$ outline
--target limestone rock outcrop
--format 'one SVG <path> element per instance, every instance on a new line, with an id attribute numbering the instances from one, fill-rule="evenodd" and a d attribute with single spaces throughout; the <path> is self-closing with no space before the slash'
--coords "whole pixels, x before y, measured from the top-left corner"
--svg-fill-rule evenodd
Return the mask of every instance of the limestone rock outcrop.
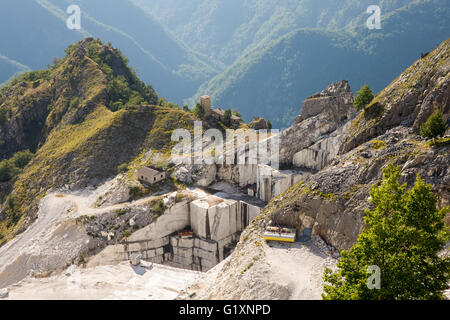
<path id="1" fill-rule="evenodd" d="M 365 209 L 370 208 L 369 195 L 371 186 L 381 179 L 382 171 L 390 162 L 401 168 L 402 182 L 411 187 L 415 181 L 417 173 L 433 187 L 434 192 L 438 195 L 439 207 L 449 206 L 450 202 L 450 152 L 448 142 L 448 136 L 441 139 L 442 143 L 433 143 L 417 134 L 419 127 L 436 109 L 440 110 L 447 122 L 450 118 L 450 40 L 447 40 L 433 52 L 416 62 L 386 88 L 362 111 L 353 120 L 346 123 L 335 131 L 336 139 L 333 150 L 334 157 L 326 168 L 321 169 L 319 164 L 325 163 L 323 153 L 331 149 L 324 141 L 332 139 L 328 137 L 314 144 L 316 153 L 312 154 L 311 147 L 294 154 L 294 163 L 301 161 L 308 164 L 316 164 L 315 170 L 321 170 L 307 177 L 297 186 L 283 195 L 283 200 L 277 203 L 276 217 L 279 223 L 294 227 L 300 233 L 309 228 L 312 220 L 315 232 L 338 249 L 348 249 L 356 240 L 364 225 L 363 218 Z M 317 104 L 317 111 L 305 102 L 306 108 L 293 128 L 303 128 L 300 126 L 317 115 L 304 120 L 302 115 L 309 116 L 321 111 L 318 115 L 324 115 L 328 109 Z M 326 92 L 341 92 L 348 87 L 342 84 L 333 86 L 316 96 L 321 97 L 331 94 Z M 312 138 L 304 132 L 304 140 L 314 139 L 317 135 L 316 131 L 311 131 Z M 450 224 L 450 218 L 446 217 L 446 223 Z"/>
<path id="2" fill-rule="evenodd" d="M 347 81 L 343 80 L 332 84 L 327 88 L 321 92 L 314 95 L 304 101 L 301 115 L 298 116 L 294 124 L 280 134 L 280 163 L 285 165 L 316 170 L 324 168 L 338 153 L 343 133 L 347 128 L 349 123 L 356 115 L 356 111 L 353 106 L 354 96 Z"/>
<path id="3" fill-rule="evenodd" d="M 216 180 L 217 166 L 214 164 L 209 165 L 204 163 L 200 165 L 195 164 L 193 165 L 179 165 L 171 176 L 175 179 L 186 184 L 196 184 L 203 187 L 207 187 Z"/>
<path id="4" fill-rule="evenodd" d="M 254 118 L 248 125 L 248 127 L 255 130 L 259 130 L 268 129 L 266 120 L 263 118 Z"/>

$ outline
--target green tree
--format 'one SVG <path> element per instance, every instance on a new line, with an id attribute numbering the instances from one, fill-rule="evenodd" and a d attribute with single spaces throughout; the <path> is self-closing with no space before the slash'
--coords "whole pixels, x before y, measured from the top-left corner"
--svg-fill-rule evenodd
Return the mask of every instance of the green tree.
<path id="1" fill-rule="evenodd" d="M 108 97 L 112 105 L 114 102 L 121 101 L 123 105 L 124 104 L 128 101 L 131 94 L 128 83 L 124 76 L 121 75 L 116 78 L 112 80 L 108 83 L 107 90 Z"/>
<path id="2" fill-rule="evenodd" d="M 447 125 L 443 118 L 441 111 L 438 108 L 427 120 L 420 128 L 420 132 L 421 136 L 428 138 L 434 138 L 438 136 L 443 136 L 443 135 L 447 129 Z"/>
<path id="3" fill-rule="evenodd" d="M 400 168 L 390 164 L 383 172 L 383 177 L 381 185 L 373 184 L 370 195 L 374 210 L 367 210 L 364 220 L 367 226 L 361 233 L 356 244 L 348 251 L 341 251 L 342 257 L 338 263 L 338 270 L 334 274 L 328 267 L 324 273 L 324 293 L 322 297 L 329 300 L 336 299 L 356 300 L 361 299 L 442 299 L 450 277 L 450 257 L 441 257 L 437 254 L 444 246 L 449 237 L 444 225 L 444 217 L 450 211 L 449 207 L 437 210 L 437 198 L 432 191 L 431 186 L 427 184 L 418 176 L 415 184 L 410 191 L 405 191 L 407 186 L 399 184 Z M 381 283 L 380 289 L 369 289 L 367 283 L 371 274 L 366 271 L 369 266 L 379 266 Z"/>
<path id="4" fill-rule="evenodd" d="M 33 157 L 33 153 L 32 153 L 28 150 L 23 150 L 25 151 L 20 151 L 14 154 L 12 158 L 10 160 L 15 167 L 23 169 L 29 163 Z"/>
<path id="5" fill-rule="evenodd" d="M 158 104 L 160 106 L 165 106 L 166 104 L 166 99 L 162 97 L 160 99 L 159 97 Z"/>
<path id="6" fill-rule="evenodd" d="M 241 123 L 242 122 L 244 121 L 243 117 L 240 112 L 235 109 L 230 110 L 232 111 L 232 115 L 234 115 L 240 118 Z"/>
<path id="7" fill-rule="evenodd" d="M 227 111 L 226 109 L 224 113 L 223 124 L 228 127 L 232 126 L 231 125 L 231 122 L 232 112 L 229 108 Z"/>
<path id="8" fill-rule="evenodd" d="M 144 104 L 145 102 L 144 98 L 136 91 L 132 91 L 128 101 L 126 105 L 128 106 L 132 106 Z"/>
<path id="9" fill-rule="evenodd" d="M 374 98 L 375 97 L 373 92 L 369 86 L 365 85 L 361 87 L 360 91 L 357 92 L 357 95 L 354 101 L 354 106 L 357 110 L 361 110 L 367 106 Z"/>
<path id="10" fill-rule="evenodd" d="M 13 210 L 15 208 L 16 204 L 16 200 L 14 196 L 13 195 L 9 195 L 6 199 L 6 202 L 5 200 L 8 209 Z"/>
<path id="11" fill-rule="evenodd" d="M 4 124 L 7 120 L 8 119 L 7 115 L 9 110 L 8 109 L 7 107 L 1 107 L 0 110 L 0 125 Z"/>
<path id="12" fill-rule="evenodd" d="M 266 125 L 268 130 L 271 130 L 272 129 L 272 125 L 270 121 L 271 120 L 266 120 Z"/>
<path id="13" fill-rule="evenodd" d="M 0 162 L 0 182 L 6 182 L 12 179 L 17 175 L 20 173 L 20 169 L 15 166 L 14 165 L 12 161 L 8 160 L 4 160 Z"/>
<path id="14" fill-rule="evenodd" d="M 9 161 L 8 161 L 5 160 L 0 162 L 0 182 L 4 182 L 9 181 L 12 177 L 12 169 L 11 165 Z"/>
<path id="15" fill-rule="evenodd" d="M 159 201 L 153 206 L 153 210 L 155 214 L 159 216 L 160 215 L 164 212 L 165 208 L 164 202 L 161 200 Z"/>
<path id="16" fill-rule="evenodd" d="M 202 120 L 205 115 L 205 111 L 202 105 L 201 104 L 197 102 L 197 103 L 193 111 L 194 115 L 198 118 Z"/>

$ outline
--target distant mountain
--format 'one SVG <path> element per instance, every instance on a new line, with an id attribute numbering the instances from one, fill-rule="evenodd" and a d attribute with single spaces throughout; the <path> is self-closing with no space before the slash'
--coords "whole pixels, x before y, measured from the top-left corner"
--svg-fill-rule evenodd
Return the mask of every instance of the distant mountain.
<path id="1" fill-rule="evenodd" d="M 364 84 L 368 84 L 376 91 L 382 90 L 399 73 L 419 57 L 421 53 L 432 50 L 441 42 L 450 36 L 450 2 L 432 1 L 415 1 L 382 17 L 382 30 L 369 30 L 364 24 L 339 30 L 299 29 L 283 36 L 241 57 L 222 73 L 200 87 L 196 95 L 190 102 L 194 102 L 202 94 L 211 95 L 213 105 L 239 109 L 247 121 L 254 116 L 262 116 L 271 120 L 275 127 L 287 127 L 293 120 L 292 115 L 298 114 L 304 99 L 332 82 L 347 79 L 355 92 Z"/>
<path id="2" fill-rule="evenodd" d="M 192 1 L 170 0 L 117 0 L 113 2 L 106 0 L 5 0 L 0 3 L 0 29 L 9 31 L 0 33 L 0 83 L 6 82 L 13 74 L 29 69 L 40 69 L 53 62 L 53 57 L 62 57 L 67 46 L 87 36 L 97 37 L 120 48 L 128 58 L 142 80 L 151 84 L 160 95 L 173 102 L 193 104 L 202 93 L 212 95 L 214 105 L 241 109 L 247 121 L 254 116 L 252 108 L 260 107 L 265 118 L 271 118 L 274 125 L 286 127 L 298 112 L 301 102 L 308 95 L 318 91 L 331 82 L 347 78 L 354 90 L 367 81 L 376 90 L 380 90 L 399 72 L 423 51 L 430 50 L 449 36 L 448 20 L 449 3 L 436 0 L 382 0 L 378 2 L 384 15 L 383 30 L 368 31 L 365 25 L 367 7 L 372 4 L 372 0 L 244 0 L 202 0 Z M 66 29 L 67 8 L 71 3 L 80 5 L 82 12 L 82 31 Z M 280 104 L 275 113 L 273 106 Z"/>
<path id="3" fill-rule="evenodd" d="M 200 0 L 194 1 L 172 0 L 132 0 L 137 4 L 145 8 L 151 13 L 176 36 L 192 48 L 228 65 L 243 53 L 247 53 L 251 50 L 298 28 L 338 29 L 350 25 L 357 25 L 369 16 L 365 14 L 368 7 L 375 3 L 371 0 L 362 0 L 358 1 L 350 0 L 245 0 Z M 384 14 L 391 12 L 413 2 L 409 0 L 382 0 L 377 2 Z"/>
<path id="4" fill-rule="evenodd" d="M 160 94 L 175 102 L 180 102 L 184 98 L 194 93 L 199 85 L 217 72 L 217 68 L 213 67 L 206 58 L 194 52 L 170 35 L 153 17 L 134 5 L 128 0 L 115 0 L 113 6 L 109 0 L 80 0 L 76 1 L 62 0 L 3 0 L 0 4 L 0 27 L 3 31 L 0 35 L 0 54 L 18 62 L 32 69 L 41 69 L 52 62 L 53 57 L 60 57 L 64 55 L 64 49 L 69 45 L 87 36 L 99 37 L 104 42 L 109 41 L 121 48 L 143 80 L 151 83 Z M 66 10 L 70 4 L 78 4 L 82 11 L 82 30 L 69 30 L 66 26 L 66 20 L 68 16 Z M 0 74 L 0 83 L 5 81 L 21 69 L 10 65 L 6 68 L 5 59 L 1 59 L 0 64 L 5 71 Z"/>

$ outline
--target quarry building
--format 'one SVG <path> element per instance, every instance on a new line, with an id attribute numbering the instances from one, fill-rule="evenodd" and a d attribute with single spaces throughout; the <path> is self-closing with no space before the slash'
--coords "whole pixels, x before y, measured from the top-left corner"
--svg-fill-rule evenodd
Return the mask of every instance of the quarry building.
<path id="1" fill-rule="evenodd" d="M 139 181 L 146 183 L 151 185 L 163 180 L 166 178 L 166 172 L 157 170 L 156 168 L 149 166 L 145 166 L 139 169 L 138 169 L 137 173 Z"/>
<path id="2" fill-rule="evenodd" d="M 211 100 L 210 96 L 206 95 L 200 97 L 200 103 L 202 106 L 205 112 L 205 117 L 212 117 L 215 119 L 219 121 L 223 121 L 225 117 L 225 110 L 221 108 L 212 109 L 211 106 Z M 241 118 L 234 115 L 232 115 L 230 120 L 232 125 L 236 127 L 240 125 L 241 119 Z"/>

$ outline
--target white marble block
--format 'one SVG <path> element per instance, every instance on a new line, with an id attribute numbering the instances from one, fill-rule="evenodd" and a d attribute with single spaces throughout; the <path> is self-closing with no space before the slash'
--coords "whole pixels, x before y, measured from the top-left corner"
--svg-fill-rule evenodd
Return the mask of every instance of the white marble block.
<path id="1" fill-rule="evenodd" d="M 193 254 L 195 258 L 206 259 L 212 261 L 216 261 L 216 263 L 219 263 L 216 252 L 213 252 L 205 250 L 198 248 L 194 248 L 193 250 Z"/>
<path id="2" fill-rule="evenodd" d="M 217 251 L 217 242 L 208 240 L 197 239 L 197 237 L 194 241 L 194 246 L 201 249 L 208 251 L 215 252 Z"/>
<path id="3" fill-rule="evenodd" d="M 186 257 L 191 257 L 193 254 L 193 248 L 187 248 L 173 247 L 173 254 L 176 255 Z"/>
<path id="4" fill-rule="evenodd" d="M 194 233 L 198 236 L 203 238 L 207 238 L 207 222 L 209 203 L 201 199 L 199 199 L 190 203 L 190 224 Z"/>
<path id="5" fill-rule="evenodd" d="M 230 228 L 230 205 L 226 202 L 222 202 L 215 207 L 208 210 L 209 220 L 210 224 L 211 240 L 217 241 L 225 238 L 233 233 Z"/>

